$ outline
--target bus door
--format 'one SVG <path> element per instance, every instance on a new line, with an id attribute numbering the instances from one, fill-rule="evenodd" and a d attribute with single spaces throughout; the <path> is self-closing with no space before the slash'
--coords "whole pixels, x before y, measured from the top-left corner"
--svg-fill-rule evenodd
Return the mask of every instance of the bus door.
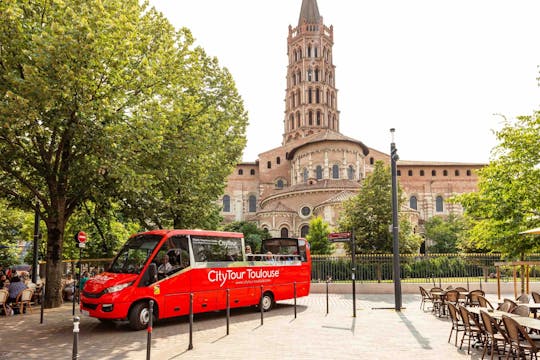
<path id="1" fill-rule="evenodd" d="M 164 318 L 183 315 L 189 313 L 189 295 L 191 287 L 191 279 L 189 270 L 191 262 L 188 239 L 185 235 L 174 235 L 166 239 L 153 260 L 156 263 L 158 271 L 158 281 L 153 286 L 154 295 L 160 298 L 162 306 L 160 310 L 160 317 Z"/>

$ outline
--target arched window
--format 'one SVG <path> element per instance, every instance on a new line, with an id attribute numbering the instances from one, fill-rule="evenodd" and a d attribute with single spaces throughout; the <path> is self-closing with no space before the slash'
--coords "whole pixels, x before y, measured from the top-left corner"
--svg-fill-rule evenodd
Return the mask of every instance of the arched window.
<path id="1" fill-rule="evenodd" d="M 280 162 L 280 157 L 276 157 L 276 162 L 279 166 Z"/>
<path id="2" fill-rule="evenodd" d="M 425 174 L 424 170 L 420 170 L 420 176 L 424 176 Z"/>
<path id="3" fill-rule="evenodd" d="M 336 164 L 332 166 L 332 178 L 335 179 L 339 179 L 339 166 Z"/>
<path id="4" fill-rule="evenodd" d="M 455 176 L 460 176 L 460 171 L 459 170 L 455 170 Z"/>
<path id="5" fill-rule="evenodd" d="M 318 47 L 314 47 L 314 57 L 316 57 L 317 59 L 318 55 Z"/>
<path id="6" fill-rule="evenodd" d="M 304 168 L 303 171 L 303 181 L 306 182 L 307 182 L 308 178 L 308 172 L 307 168 Z"/>
<path id="7" fill-rule="evenodd" d="M 312 91 L 314 91 L 310 88 L 309 87 L 308 94 L 308 103 L 310 103 L 311 105 L 312 101 Z"/>
<path id="8" fill-rule="evenodd" d="M 448 176 L 448 171 L 447 170 L 443 170 L 443 176 Z"/>
<path id="9" fill-rule="evenodd" d="M 442 196 L 437 196 L 436 199 L 436 212 L 443 212 L 443 200 Z"/>
<path id="10" fill-rule="evenodd" d="M 282 179 L 278 179 L 280 180 L 277 180 L 276 184 L 276 188 L 281 189 L 284 187 L 284 181 Z"/>
<path id="11" fill-rule="evenodd" d="M 247 211 L 252 212 L 256 212 L 256 197 L 254 195 L 250 195 L 248 199 L 249 210 Z"/>
<path id="12" fill-rule="evenodd" d="M 319 109 L 317 112 L 316 121 L 316 123 L 319 127 L 321 124 L 321 113 Z"/>
<path id="13" fill-rule="evenodd" d="M 243 175 L 243 169 L 239 169 L 238 171 L 238 175 Z"/>
<path id="14" fill-rule="evenodd" d="M 290 126 L 291 130 L 294 129 L 294 116 L 292 113 L 290 116 Z"/>
<path id="15" fill-rule="evenodd" d="M 317 180 L 321 180 L 323 177 L 323 173 L 322 166 L 318 165 L 316 168 L 316 178 Z"/>
<path id="16" fill-rule="evenodd" d="M 408 170 L 408 176 L 413 176 L 413 170 Z"/>
<path id="17" fill-rule="evenodd" d="M 229 195 L 225 195 L 223 198 L 223 212 L 230 212 L 230 197 Z"/>
<path id="18" fill-rule="evenodd" d="M 315 89 L 316 93 L 316 102 L 317 104 L 320 103 L 320 93 L 319 89 Z"/>
<path id="19" fill-rule="evenodd" d="M 374 158 L 372 157 L 370 157 L 369 161 L 370 165 L 373 165 L 374 163 Z"/>
<path id="20" fill-rule="evenodd" d="M 307 56 L 310 57 L 311 57 L 311 46 L 312 45 L 308 46 L 307 52 Z"/>
<path id="21" fill-rule="evenodd" d="M 296 85 L 296 76 L 293 72 L 292 77 L 293 85 Z"/>
<path id="22" fill-rule="evenodd" d="M 319 80 L 319 69 L 315 69 L 315 81 L 318 82 Z"/>
<path id="23" fill-rule="evenodd" d="M 413 209 L 417 210 L 417 200 L 416 196 L 411 196 L 410 199 L 410 208 Z"/>
<path id="24" fill-rule="evenodd" d="M 302 227 L 301 226 L 300 237 L 305 238 L 309 232 L 309 227 L 308 225 L 304 225 Z"/>
<path id="25" fill-rule="evenodd" d="M 271 165 L 271 161 L 267 161 L 267 167 L 269 170 L 272 166 Z"/>
<path id="26" fill-rule="evenodd" d="M 250 170 L 250 175 L 255 175 L 255 170 L 253 169 Z"/>
<path id="27" fill-rule="evenodd" d="M 431 173 L 432 176 L 436 176 L 436 170 L 432 170 Z"/>
<path id="28" fill-rule="evenodd" d="M 308 122 L 310 126 L 313 125 L 313 112 L 310 110 L 308 114 Z"/>
<path id="29" fill-rule="evenodd" d="M 282 227 L 284 228 L 281 228 L 280 232 L 280 236 L 283 238 L 287 238 L 289 237 L 289 233 L 287 228 L 286 227 Z"/>
<path id="30" fill-rule="evenodd" d="M 351 165 L 350 165 L 347 170 L 347 176 L 349 180 L 353 180 L 354 178 L 354 167 Z"/>

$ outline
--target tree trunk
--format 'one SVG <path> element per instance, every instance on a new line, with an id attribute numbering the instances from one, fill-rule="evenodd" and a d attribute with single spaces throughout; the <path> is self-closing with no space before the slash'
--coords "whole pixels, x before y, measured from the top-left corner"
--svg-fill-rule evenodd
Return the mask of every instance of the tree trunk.
<path id="1" fill-rule="evenodd" d="M 46 274 L 45 295 L 44 308 L 52 308 L 62 306 L 62 291 L 61 286 L 63 269 L 62 268 L 62 258 L 63 240 L 65 225 L 62 221 L 58 221 L 55 223 L 48 223 L 47 226 L 48 238 L 47 242 L 46 265 Z"/>

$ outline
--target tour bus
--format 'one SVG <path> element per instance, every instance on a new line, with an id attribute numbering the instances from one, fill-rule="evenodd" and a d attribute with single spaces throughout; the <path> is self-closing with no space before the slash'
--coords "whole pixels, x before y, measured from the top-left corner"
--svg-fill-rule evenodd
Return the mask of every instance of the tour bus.
<path id="1" fill-rule="evenodd" d="M 190 314 L 190 294 L 193 294 L 193 313 L 226 309 L 228 288 L 230 308 L 262 304 L 264 312 L 270 310 L 276 301 L 294 298 L 295 289 L 297 297 L 309 296 L 311 269 L 310 247 L 305 239 L 285 238 L 275 238 L 263 240 L 259 254 L 246 254 L 242 233 L 199 230 L 156 230 L 133 235 L 122 248 L 106 271 L 88 280 L 82 292 L 80 309 L 83 314 L 105 321 L 116 320 L 128 320 L 132 329 L 139 330 L 145 328 L 149 320 L 149 301 L 154 300 L 153 316 L 156 320 Z"/>

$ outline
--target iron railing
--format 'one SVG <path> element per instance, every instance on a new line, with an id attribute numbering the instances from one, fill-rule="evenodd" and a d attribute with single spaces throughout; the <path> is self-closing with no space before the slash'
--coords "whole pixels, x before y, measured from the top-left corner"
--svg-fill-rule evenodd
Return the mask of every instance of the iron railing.
<path id="1" fill-rule="evenodd" d="M 455 254 L 431 254 L 427 255 L 409 254 L 400 254 L 401 281 L 419 283 L 432 283 L 451 278 L 453 282 L 464 282 L 472 278 L 482 278 L 484 282 L 496 281 L 496 269 L 493 263 L 504 260 L 500 254 Z M 384 282 L 393 280 L 393 254 L 356 254 L 356 280 L 363 282 Z M 334 256 L 312 255 L 312 282 L 325 281 L 329 279 L 333 281 L 349 281 L 351 277 L 351 256 Z M 501 278 L 505 281 L 512 277 L 512 267 L 501 267 Z M 533 278 L 540 277 L 540 270 L 531 266 L 529 276 Z M 526 260 L 540 260 L 540 254 L 533 254 L 528 256 Z"/>

